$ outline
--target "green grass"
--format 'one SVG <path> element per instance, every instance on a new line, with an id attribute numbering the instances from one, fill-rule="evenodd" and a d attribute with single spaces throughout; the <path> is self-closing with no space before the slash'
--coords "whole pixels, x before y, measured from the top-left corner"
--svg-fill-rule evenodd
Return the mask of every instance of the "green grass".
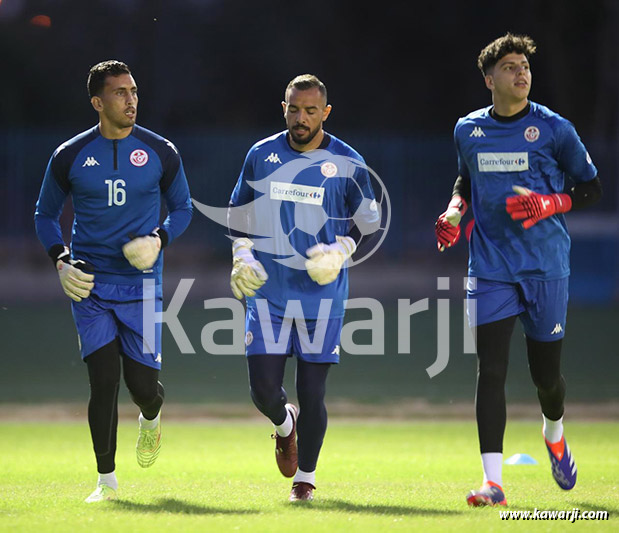
<path id="1" fill-rule="evenodd" d="M 468 509 L 464 499 L 467 491 L 478 486 L 481 479 L 475 424 L 469 422 L 387 423 L 331 421 L 319 463 L 316 498 L 312 504 L 291 505 L 286 500 L 291 483 L 277 473 L 268 423 L 246 422 L 177 423 L 164 421 L 164 444 L 157 464 L 145 471 L 136 466 L 134 451 L 136 424 L 120 424 L 116 472 L 120 483 L 119 500 L 91 506 L 82 501 L 94 488 L 96 476 L 87 423 L 36 424 L 0 423 L 0 531 L 269 531 L 477 531 L 485 531 L 516 527 L 522 530 L 617 530 L 619 511 L 619 426 L 611 423 L 568 423 L 568 437 L 579 468 L 578 485 L 570 492 L 561 491 L 552 480 L 539 423 L 509 422 L 505 444 L 505 457 L 521 452 L 530 454 L 540 462 L 535 466 L 504 466 L 504 485 L 511 510 L 555 509 L 608 510 L 612 519 L 607 522 L 503 522 L 497 509 Z"/>

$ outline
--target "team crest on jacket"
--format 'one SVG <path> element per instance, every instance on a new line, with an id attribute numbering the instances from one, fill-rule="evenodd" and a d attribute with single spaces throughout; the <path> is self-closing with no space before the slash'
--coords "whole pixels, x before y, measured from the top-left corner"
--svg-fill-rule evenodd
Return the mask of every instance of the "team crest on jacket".
<path id="1" fill-rule="evenodd" d="M 538 128 L 534 126 L 531 126 L 525 129 L 524 135 L 525 139 L 529 142 L 534 142 L 539 139 L 540 133 L 540 132 Z"/>
<path id="2" fill-rule="evenodd" d="M 337 174 L 338 170 L 337 166 L 334 163 L 330 162 L 326 162 L 321 165 L 321 172 L 325 177 L 329 178 L 334 176 Z"/>
<path id="3" fill-rule="evenodd" d="M 148 161 L 148 155 L 146 151 L 139 149 L 135 149 L 130 155 L 130 159 L 131 163 L 135 166 L 140 167 L 144 166 Z"/>

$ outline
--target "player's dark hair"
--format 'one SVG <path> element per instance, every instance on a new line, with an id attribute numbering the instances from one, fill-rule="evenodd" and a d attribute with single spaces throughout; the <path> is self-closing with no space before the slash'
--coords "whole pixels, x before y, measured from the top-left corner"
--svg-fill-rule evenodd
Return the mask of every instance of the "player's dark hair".
<path id="1" fill-rule="evenodd" d="M 478 58 L 477 65 L 484 76 L 492 69 L 501 58 L 510 53 L 523 54 L 529 59 L 536 51 L 536 44 L 528 35 L 516 35 L 509 33 L 495 40 L 486 46 L 480 53 Z"/>
<path id="2" fill-rule="evenodd" d="M 105 85 L 105 81 L 108 76 L 116 77 L 125 74 L 132 74 L 129 68 L 125 63 L 114 60 L 109 60 L 98 63 L 91 68 L 88 75 L 87 86 L 89 97 L 100 96 Z"/>
<path id="3" fill-rule="evenodd" d="M 300 90 L 308 90 L 316 87 L 327 102 L 327 89 L 323 82 L 314 75 L 310 74 L 297 75 L 292 81 L 291 79 L 285 91 L 285 95 L 284 100 L 287 101 L 288 92 L 293 88 Z"/>

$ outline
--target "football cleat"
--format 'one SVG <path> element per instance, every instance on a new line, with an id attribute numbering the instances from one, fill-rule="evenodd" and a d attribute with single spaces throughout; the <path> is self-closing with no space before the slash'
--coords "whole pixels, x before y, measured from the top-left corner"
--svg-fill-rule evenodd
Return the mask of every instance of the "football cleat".
<path id="1" fill-rule="evenodd" d="M 561 440 L 556 443 L 549 443 L 548 440 L 544 439 L 548 451 L 551 464 L 553 477 L 559 486 L 564 490 L 571 490 L 575 485 L 577 478 L 577 468 L 569 447 L 566 442 L 564 437 L 562 436 Z"/>
<path id="2" fill-rule="evenodd" d="M 141 427 L 139 429 L 139 434 L 136 446 L 136 451 L 137 461 L 140 467 L 145 468 L 152 466 L 157 458 L 161 448 L 161 424 L 160 420 L 154 429 L 147 430 Z"/>
<path id="3" fill-rule="evenodd" d="M 98 485 L 97 487 L 89 497 L 85 499 L 85 503 L 95 503 L 97 502 L 115 500 L 116 498 L 116 491 L 110 487 L 106 485 Z"/>
<path id="4" fill-rule="evenodd" d="M 272 436 L 276 441 L 276 446 L 275 453 L 277 465 L 283 476 L 289 478 L 294 476 L 297 470 L 298 462 L 298 457 L 296 437 L 296 422 L 298 414 L 298 410 L 295 405 L 288 403 L 285 407 L 290 412 L 293 422 L 291 433 L 285 437 L 281 437 L 275 432 Z"/>
<path id="5" fill-rule="evenodd" d="M 312 484 L 305 482 L 297 482 L 293 483 L 289 498 L 289 502 L 304 501 L 311 501 L 314 499 L 313 492 L 315 488 Z"/>
<path id="6" fill-rule="evenodd" d="M 477 507 L 482 506 L 506 506 L 507 504 L 503 490 L 498 484 L 488 481 L 482 485 L 482 487 L 477 491 L 471 491 L 467 496 L 467 502 L 469 506 Z"/>

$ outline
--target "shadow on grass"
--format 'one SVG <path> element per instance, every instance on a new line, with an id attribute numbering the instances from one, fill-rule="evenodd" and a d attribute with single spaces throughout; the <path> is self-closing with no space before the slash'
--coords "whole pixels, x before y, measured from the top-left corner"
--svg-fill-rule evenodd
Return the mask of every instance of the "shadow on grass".
<path id="1" fill-rule="evenodd" d="M 172 513 L 194 515 L 235 515 L 258 514 L 259 510 L 249 509 L 231 509 L 203 506 L 171 498 L 165 498 L 152 503 L 140 503 L 123 500 L 115 500 L 111 502 L 115 507 L 120 509 L 134 512 L 151 513 L 161 513 L 165 512 Z"/>
<path id="2" fill-rule="evenodd" d="M 619 506 L 610 504 L 610 501 L 607 505 L 601 506 L 594 503 L 583 501 L 579 501 L 575 502 L 573 501 L 569 503 L 574 507 L 578 508 L 581 511 L 606 511 L 610 514 L 612 513 L 614 517 L 619 510 Z"/>
<path id="3" fill-rule="evenodd" d="M 309 505 L 321 510 L 338 511 L 352 513 L 358 513 L 380 515 L 397 515 L 436 516 L 451 516 L 463 514 L 462 511 L 443 509 L 433 509 L 390 505 L 356 504 L 348 501 L 333 499 L 326 499 L 309 503 Z M 301 504 L 300 509 L 308 504 Z"/>

